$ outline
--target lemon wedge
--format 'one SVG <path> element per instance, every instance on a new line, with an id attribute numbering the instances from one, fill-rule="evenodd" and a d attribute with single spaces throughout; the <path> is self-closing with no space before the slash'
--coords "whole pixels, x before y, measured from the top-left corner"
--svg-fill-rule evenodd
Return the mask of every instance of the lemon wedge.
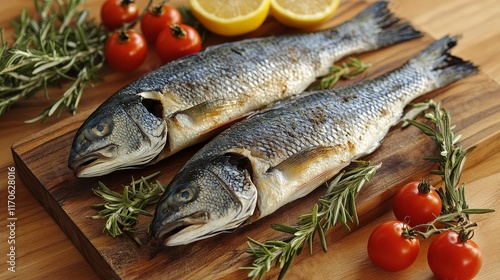
<path id="1" fill-rule="evenodd" d="M 337 10 L 340 0 L 310 0 L 306 1 L 296 0 L 271 0 L 271 13 L 274 18 L 285 25 L 297 28 L 305 28 L 320 24 L 328 20 L 334 13 Z"/>
<path id="2" fill-rule="evenodd" d="M 227 36 L 234 36 L 244 34 L 253 31 L 262 25 L 269 12 L 271 0 L 189 0 L 192 14 L 210 31 L 217 34 Z"/>

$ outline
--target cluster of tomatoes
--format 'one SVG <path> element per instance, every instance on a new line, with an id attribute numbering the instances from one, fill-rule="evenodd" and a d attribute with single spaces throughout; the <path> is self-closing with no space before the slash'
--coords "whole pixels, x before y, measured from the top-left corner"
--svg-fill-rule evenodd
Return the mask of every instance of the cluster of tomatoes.
<path id="1" fill-rule="evenodd" d="M 420 250 L 419 236 L 415 231 L 425 225 L 433 222 L 441 213 L 442 203 L 440 196 L 427 181 L 413 181 L 403 186 L 393 199 L 393 211 L 397 220 L 386 222 L 376 227 L 369 238 L 367 248 L 368 254 L 373 263 L 386 271 L 400 271 L 408 267 L 415 262 Z M 447 230 L 437 235 L 428 248 L 427 257 L 428 264 L 432 272 L 440 279 L 472 279 L 480 270 L 482 263 L 482 254 L 477 244 L 466 236 L 452 230 Z"/>
<path id="2" fill-rule="evenodd" d="M 201 51 L 201 39 L 197 30 L 190 26 L 182 23 L 182 16 L 179 10 L 163 3 L 151 9 L 146 8 L 146 12 L 139 16 L 139 9 L 136 3 L 132 0 L 106 0 L 101 7 L 101 19 L 104 27 L 113 32 L 108 39 L 104 51 L 104 55 L 107 62 L 112 68 L 122 71 L 130 71 L 139 67 L 145 61 L 148 51 L 148 42 L 154 44 L 157 53 L 162 63 L 166 63 L 186 55 Z M 130 28 L 139 20 L 142 34 Z"/>

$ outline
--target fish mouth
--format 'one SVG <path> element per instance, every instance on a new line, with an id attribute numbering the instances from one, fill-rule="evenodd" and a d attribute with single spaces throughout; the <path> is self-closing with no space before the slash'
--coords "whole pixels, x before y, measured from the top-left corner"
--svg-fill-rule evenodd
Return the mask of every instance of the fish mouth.
<path id="1" fill-rule="evenodd" d="M 197 228 L 203 225 L 208 223 L 209 219 L 209 213 L 205 211 L 201 212 L 198 212 L 184 218 L 171 222 L 163 224 L 164 223 L 160 223 L 159 227 L 154 235 L 155 239 L 163 244 L 168 246 L 169 241 L 174 238 L 188 231 L 193 228 L 194 225 Z"/>
<path id="2" fill-rule="evenodd" d="M 84 177 L 86 171 L 90 169 L 94 169 L 101 164 L 106 163 L 113 160 L 117 158 L 117 145 L 111 144 L 101 149 L 96 151 L 85 155 L 80 157 L 78 155 L 70 157 L 68 163 L 68 167 L 75 172 L 76 177 Z"/>

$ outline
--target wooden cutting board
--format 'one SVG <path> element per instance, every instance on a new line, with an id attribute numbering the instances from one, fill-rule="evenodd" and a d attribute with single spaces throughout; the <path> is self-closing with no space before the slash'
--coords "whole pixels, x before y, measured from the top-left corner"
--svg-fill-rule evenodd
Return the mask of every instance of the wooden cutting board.
<path id="1" fill-rule="evenodd" d="M 78 248 L 101 277 L 106 279 L 119 278 L 205 279 L 210 278 L 241 279 L 248 273 L 237 268 L 251 265 L 251 256 L 245 253 L 247 236 L 262 241 L 284 237 L 281 233 L 271 230 L 270 225 L 274 223 L 295 224 L 299 215 L 309 212 L 325 188 L 320 187 L 308 196 L 283 207 L 273 214 L 253 224 L 222 235 L 188 245 L 166 248 L 151 259 L 151 249 L 148 245 L 138 246 L 128 237 L 114 239 L 102 233 L 102 222 L 87 218 L 97 213 L 88 206 L 101 202 L 92 192 L 99 180 L 116 191 L 121 191 L 121 186 L 129 182 L 132 175 L 135 179 L 161 170 L 158 180 L 165 185 L 200 146 L 195 146 L 157 164 L 141 170 L 121 171 L 99 178 L 77 179 L 66 165 L 71 143 L 77 128 L 91 112 L 87 111 L 65 120 L 13 144 L 12 153 L 20 175 L 30 189 Z M 362 225 L 389 209 L 391 197 L 401 185 L 410 180 L 424 178 L 432 178 L 428 174 L 433 165 L 421 158 L 436 152 L 435 143 L 415 128 L 411 127 L 403 130 L 398 126 L 392 129 L 382 145 L 371 155 L 365 158 L 375 164 L 380 162 L 384 164 L 375 177 L 358 196 L 358 211 Z M 452 123 L 456 125 L 456 132 L 463 134 L 463 146 L 479 145 L 474 154 L 487 154 L 495 148 L 490 145 L 500 137 L 500 87 L 481 73 L 428 94 L 420 99 L 431 98 L 442 102 L 442 106 L 451 112 Z M 374 65 L 364 76 L 344 84 L 374 77 L 398 67 L 433 40 L 429 36 L 359 56 L 365 61 Z M 340 6 L 339 16 L 324 26 L 325 28 L 341 21 L 347 20 L 367 6 L 363 3 L 355 2 Z M 260 35 L 283 33 L 288 31 L 269 19 Z M 147 243 L 146 231 L 151 219 L 142 216 L 139 221 L 138 234 L 143 243 Z M 328 233 L 327 239 L 330 244 L 347 233 L 341 228 L 336 228 Z M 482 156 L 470 157 L 468 164 L 474 164 L 474 160 Z M 307 258 L 308 252 L 304 251 L 298 258 Z M 280 271 L 273 269 L 268 275 L 274 276 Z M 315 252 L 321 254 L 319 247 L 316 243 Z"/>

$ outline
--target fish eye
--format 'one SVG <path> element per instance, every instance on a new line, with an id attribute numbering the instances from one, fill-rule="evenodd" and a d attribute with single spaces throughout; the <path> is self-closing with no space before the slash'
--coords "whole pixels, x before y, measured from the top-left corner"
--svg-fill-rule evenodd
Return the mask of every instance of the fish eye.
<path id="1" fill-rule="evenodd" d="M 104 122 L 99 122 L 101 123 L 98 123 L 91 128 L 92 133 L 97 136 L 102 137 L 107 135 L 110 131 L 110 126 L 109 124 Z"/>
<path id="2" fill-rule="evenodd" d="M 199 189 L 196 184 L 197 183 L 191 182 L 183 183 L 175 184 L 175 186 L 171 193 L 169 194 L 164 202 L 167 208 L 177 208 L 194 200 L 197 198 Z"/>
<path id="3" fill-rule="evenodd" d="M 179 202 L 183 202 L 184 203 L 188 202 L 192 200 L 194 196 L 194 192 L 192 189 L 188 188 L 184 188 L 179 190 L 176 192 L 176 197 Z"/>

